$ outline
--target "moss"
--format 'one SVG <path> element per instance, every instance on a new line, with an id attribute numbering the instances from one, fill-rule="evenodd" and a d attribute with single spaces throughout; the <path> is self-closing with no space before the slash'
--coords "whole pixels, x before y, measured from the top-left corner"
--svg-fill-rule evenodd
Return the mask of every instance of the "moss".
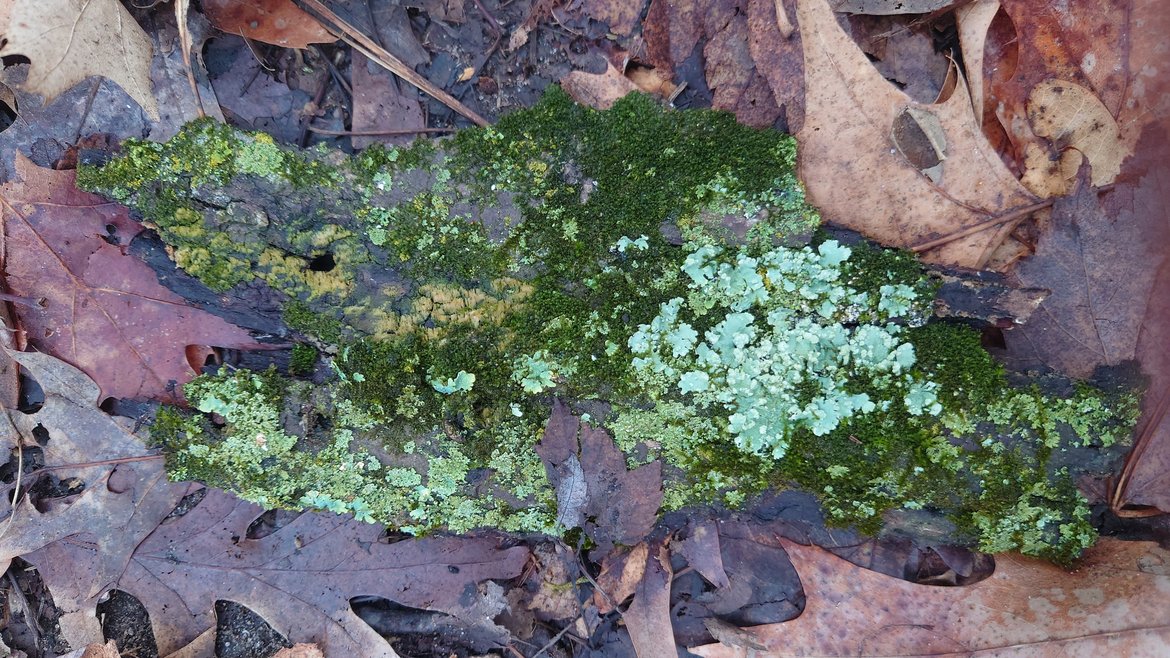
<path id="1" fill-rule="evenodd" d="M 295 375 L 305 375 L 312 372 L 319 358 L 319 353 L 317 349 L 309 345 L 299 343 L 293 346 L 289 366 L 289 373 Z"/>
<path id="2" fill-rule="evenodd" d="M 318 387 L 265 374 L 235 372 L 201 378 L 190 386 L 189 399 L 224 418 L 161 411 L 152 433 L 167 447 L 172 474 L 221 484 L 267 505 L 327 509 L 417 532 L 490 526 L 519 530 L 552 530 L 554 496 L 533 448 L 552 395 L 605 400 L 614 408 L 607 422 L 632 465 L 660 458 L 666 467 L 666 508 L 718 502 L 734 506 L 768 487 L 797 485 L 820 495 L 829 519 L 875 532 L 894 509 L 924 510 L 946 516 L 972 545 L 1068 559 L 1092 539 L 1084 503 L 1071 485 L 1070 456 L 1123 442 L 1134 420 L 1133 395 L 1085 386 L 1035 387 L 1010 380 L 969 328 L 929 320 L 936 285 L 911 254 L 856 242 L 847 248 L 826 234 L 811 235 L 820 220 L 795 177 L 795 142 L 786 135 L 739 126 L 727 113 L 666 111 L 645 96 L 629 96 L 604 113 L 585 108 L 553 89 L 536 107 L 504 117 L 496 126 L 465 130 L 446 141 L 418 140 L 408 148 L 374 146 L 351 158 L 323 150 L 297 151 L 205 121 L 193 123 L 165 145 L 131 140 L 108 166 L 79 170 L 78 184 L 129 204 L 157 229 L 179 265 L 215 290 L 264 285 L 286 295 L 283 320 L 313 344 L 294 347 L 293 373 L 308 373 L 322 355 L 333 377 Z"/>

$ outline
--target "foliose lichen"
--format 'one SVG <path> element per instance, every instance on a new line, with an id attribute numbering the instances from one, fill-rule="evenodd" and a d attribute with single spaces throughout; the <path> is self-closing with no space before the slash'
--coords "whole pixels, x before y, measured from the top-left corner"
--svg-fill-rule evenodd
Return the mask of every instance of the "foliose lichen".
<path id="1" fill-rule="evenodd" d="M 604 113 L 583 108 L 555 89 L 537 106 L 505 117 L 494 127 L 464 130 L 445 142 L 420 140 L 408 148 L 372 147 L 355 156 L 292 149 L 206 121 L 194 122 L 166 145 L 131 140 L 110 164 L 79 170 L 78 184 L 133 206 L 169 246 L 177 264 L 216 291 L 264 284 L 286 296 L 283 319 L 301 338 L 289 374 L 315 373 L 317 384 L 273 372 L 229 371 L 200 377 L 185 388 L 195 412 L 164 408 L 151 433 L 168 450 L 171 476 L 204 480 L 271 507 L 326 509 L 416 533 L 482 527 L 555 532 L 555 499 L 535 450 L 552 395 L 608 402 L 613 412 L 601 419 L 632 465 L 660 458 L 665 465 L 666 508 L 717 502 L 735 506 L 768 487 L 800 486 L 820 494 L 829 520 L 873 530 L 897 510 L 930 510 L 949 517 L 960 540 L 990 551 L 1013 550 L 1071 560 L 1096 537 L 1065 458 L 1074 451 L 1103 450 L 1125 441 L 1137 410 L 1133 392 L 1078 385 L 1067 391 L 1015 383 L 981 347 L 976 330 L 931 319 L 935 283 L 911 255 L 815 233 L 819 220 L 795 176 L 795 143 L 789 136 L 742 127 L 722 112 L 666 112 L 645 96 L 629 96 Z"/>

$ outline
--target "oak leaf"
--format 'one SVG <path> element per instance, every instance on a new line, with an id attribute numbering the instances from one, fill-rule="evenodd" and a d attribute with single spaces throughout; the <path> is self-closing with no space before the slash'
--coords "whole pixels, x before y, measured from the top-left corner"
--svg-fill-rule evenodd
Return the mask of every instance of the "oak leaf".
<path id="1" fill-rule="evenodd" d="M 910 247 L 1037 201 L 1021 186 L 980 132 L 964 84 L 958 84 L 949 98 L 935 104 L 917 103 L 882 77 L 840 26 L 825 0 L 799 0 L 797 13 L 804 49 L 805 87 L 805 123 L 796 137 L 801 146 L 800 169 L 811 201 L 821 209 L 825 218 L 861 232 L 887 245 Z M 1015 224 L 1007 222 L 999 227 L 971 234 L 922 253 L 923 259 L 934 263 L 982 268 Z M 907 117 L 919 125 L 932 125 L 941 131 L 940 161 L 932 180 L 896 149 L 892 132 Z"/>
<path id="2" fill-rule="evenodd" d="M 995 574 L 968 587 L 938 587 L 913 584 L 852 565 L 820 548 L 780 540 L 801 577 L 807 602 L 797 620 L 745 629 L 769 656 L 928 655 L 1062 657 L 1070 655 L 1161 655 L 1170 640 L 1170 553 L 1153 542 L 1127 542 L 1105 538 L 1088 551 L 1071 574 L 1047 562 L 1007 554 L 999 556 Z M 748 648 L 712 644 L 690 649 L 709 658 L 750 655 Z"/>
<path id="3" fill-rule="evenodd" d="M 224 32 L 287 48 L 304 49 L 315 43 L 330 43 L 337 40 L 319 21 L 299 7 L 291 0 L 204 0 L 201 5 L 206 16 L 215 27 Z"/>
<path id="4" fill-rule="evenodd" d="M 4 230 L 3 263 L 9 292 L 41 303 L 17 307 L 18 320 L 33 347 L 55 355 L 79 367 L 99 383 L 104 397 L 149 398 L 173 402 L 181 399 L 177 387 L 197 375 L 187 360 L 186 348 L 193 345 L 254 349 L 260 347 L 245 331 L 209 313 L 187 306 L 181 297 L 161 286 L 151 268 L 122 249 L 142 227 L 130 219 L 126 208 L 75 188 L 73 172 L 41 169 L 19 154 L 15 162 L 16 179 L 0 186 Z"/>

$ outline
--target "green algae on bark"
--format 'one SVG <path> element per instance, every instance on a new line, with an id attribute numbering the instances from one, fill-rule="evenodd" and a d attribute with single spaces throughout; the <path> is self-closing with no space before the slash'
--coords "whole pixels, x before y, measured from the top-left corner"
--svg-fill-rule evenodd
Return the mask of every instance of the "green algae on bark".
<path id="1" fill-rule="evenodd" d="M 821 495 L 829 520 L 875 530 L 895 510 L 928 510 L 949 516 L 959 542 L 1068 560 L 1095 537 L 1067 464 L 1070 451 L 1103 450 L 1125 438 L 1135 413 L 1134 395 L 1082 386 L 1066 397 L 1015 384 L 979 345 L 977 331 L 930 319 L 935 284 L 909 254 L 813 235 L 819 222 L 794 174 L 795 144 L 787 135 L 741 127 L 726 113 L 665 111 L 643 96 L 626 97 L 605 113 L 580 107 L 556 90 L 537 106 L 442 141 L 419 141 L 409 148 L 372 147 L 353 157 L 320 150 L 298 151 L 206 121 L 192 123 L 166 145 L 132 140 L 107 166 L 79 170 L 78 184 L 130 205 L 160 234 L 178 265 L 217 292 L 264 285 L 286 296 L 283 319 L 308 342 L 295 353 L 297 375 L 321 363 L 315 385 L 272 372 L 228 371 L 201 377 L 187 387 L 198 413 L 166 408 L 151 432 L 168 450 L 171 476 L 204 480 L 269 506 L 334 510 L 413 532 L 484 527 L 555 532 L 555 497 L 532 446 L 539 438 L 551 395 L 608 402 L 608 416 L 591 419 L 610 428 L 632 463 L 663 459 L 667 507 L 717 502 L 733 505 L 768 487 L 798 485 Z"/>

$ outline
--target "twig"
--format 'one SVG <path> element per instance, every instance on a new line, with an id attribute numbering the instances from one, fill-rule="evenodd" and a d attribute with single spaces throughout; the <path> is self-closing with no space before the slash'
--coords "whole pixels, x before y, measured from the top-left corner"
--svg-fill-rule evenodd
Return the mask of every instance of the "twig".
<path id="1" fill-rule="evenodd" d="M 1053 205 L 1054 199 L 1050 198 L 1011 210 L 1001 215 L 997 215 L 937 238 L 919 243 L 911 246 L 910 250 L 917 253 L 940 247 L 965 237 L 1023 217 L 1035 211 Z"/>
<path id="2" fill-rule="evenodd" d="M 566 624 L 556 635 L 537 652 L 531 658 L 538 658 L 544 654 L 550 649 L 558 643 L 571 627 L 571 624 Z"/>
<path id="3" fill-rule="evenodd" d="M 336 83 L 353 99 L 353 91 L 348 80 L 347 82 L 332 60 L 328 58 L 322 50 L 316 46 L 312 47 L 325 62 L 329 72 L 333 76 Z"/>
<path id="4" fill-rule="evenodd" d="M 186 72 L 186 76 L 195 101 L 198 118 L 202 118 L 206 116 L 192 67 L 190 53 L 192 42 L 187 19 L 190 0 L 176 0 L 174 8 L 178 30 L 180 46 L 182 50 L 182 58 Z"/>
<path id="5" fill-rule="evenodd" d="M 488 126 L 489 122 L 446 92 L 436 86 L 341 18 L 318 0 L 301 0 L 304 4 L 312 9 L 323 18 L 334 25 L 341 33 L 341 39 L 353 48 L 418 88 L 425 93 L 438 100 L 479 126 Z"/>
<path id="6" fill-rule="evenodd" d="M 976 223 L 940 237 L 919 243 L 911 246 L 909 250 L 919 253 L 948 244 L 962 238 L 1021 218 L 1035 211 L 1051 206 L 1058 199 L 1054 197 L 1046 199 L 1010 210 L 1000 215 L 995 215 Z M 1102 194 L 1112 191 L 1115 187 L 1112 183 L 1095 188 L 1098 194 Z"/>
<path id="7" fill-rule="evenodd" d="M 317 127 L 310 124 L 308 130 L 318 134 L 330 136 L 394 136 L 409 135 L 423 133 L 449 133 L 456 131 L 451 128 L 427 128 L 380 130 L 356 131 L 333 130 Z"/>

